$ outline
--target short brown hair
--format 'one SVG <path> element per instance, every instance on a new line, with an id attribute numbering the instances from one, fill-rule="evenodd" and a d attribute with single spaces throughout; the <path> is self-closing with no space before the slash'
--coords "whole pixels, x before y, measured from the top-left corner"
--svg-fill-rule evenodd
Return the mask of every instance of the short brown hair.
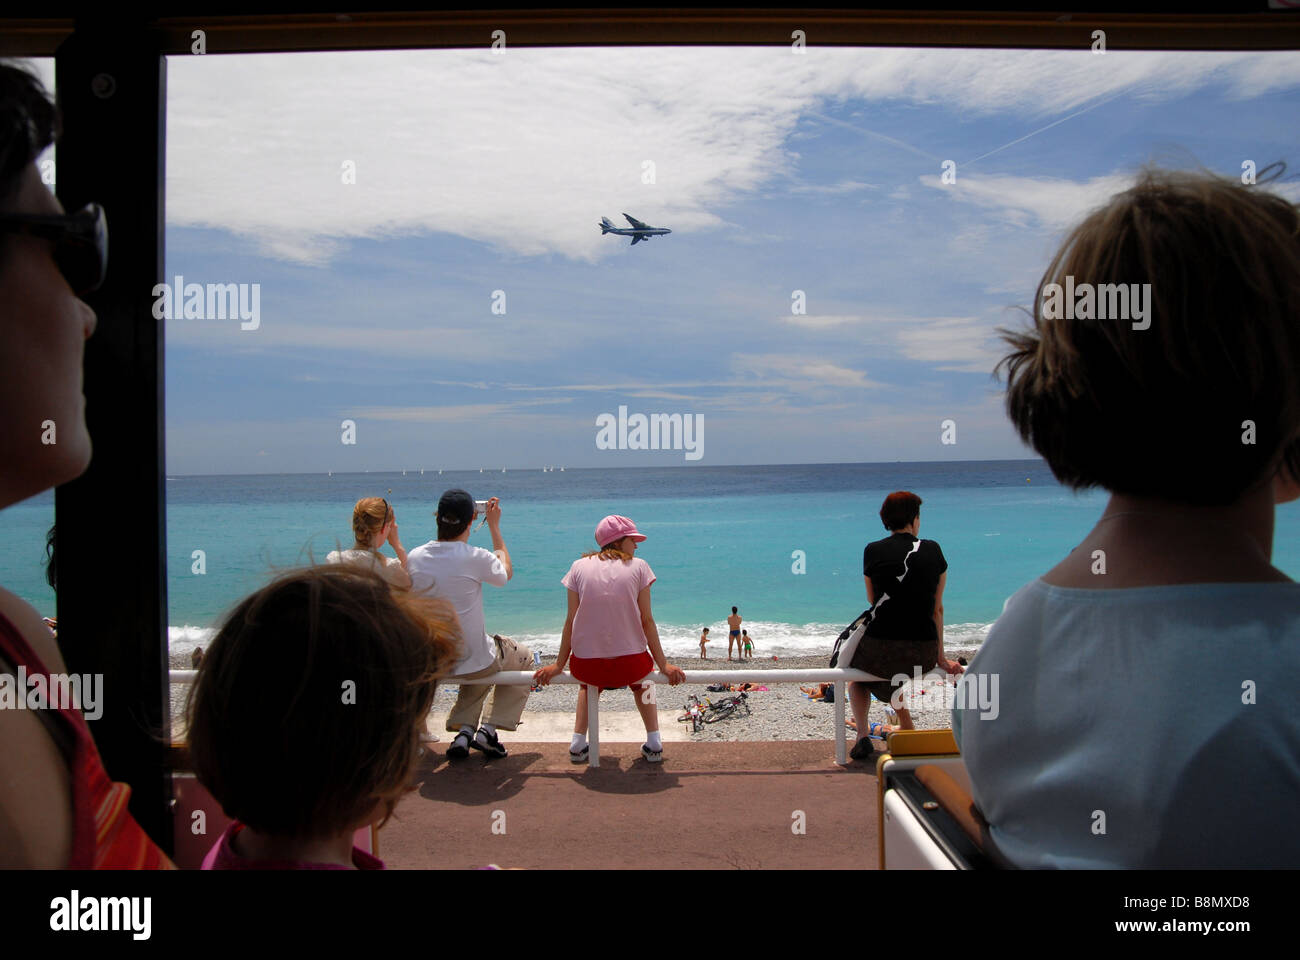
<path id="1" fill-rule="evenodd" d="M 908 491 L 897 491 L 887 496 L 881 507 L 880 514 L 881 519 L 886 529 L 892 531 L 899 530 L 908 525 L 918 516 L 920 507 L 923 502 L 920 497 Z"/>
<path id="2" fill-rule="evenodd" d="M 1091 487 L 1194 504 L 1227 504 L 1273 473 L 1282 459 L 1300 461 L 1300 241 L 1300 218 L 1295 207 L 1279 196 L 1214 175 L 1146 169 L 1133 186 L 1087 217 L 1067 238 L 1041 279 L 1032 312 L 1034 328 L 1024 332 L 1000 331 L 1012 350 L 996 367 L 1007 372 L 1006 411 L 1023 439 L 1045 458 L 1058 480 L 1076 489 Z M 1129 320 L 1044 318 L 1044 288 L 1067 278 L 1090 284 L 1150 284 L 1149 329 L 1134 330 Z M 1253 443 L 1245 442 L 1248 421 L 1253 422 Z"/>
<path id="3" fill-rule="evenodd" d="M 189 751 L 195 773 L 228 815 L 261 833 L 292 838 L 326 838 L 357 827 L 378 802 L 385 806 L 385 821 L 404 792 L 416 758 L 419 732 L 434 697 L 435 681 L 459 658 L 460 630 L 453 609 L 444 601 L 393 589 L 377 574 L 351 565 L 329 565 L 290 571 L 243 600 L 229 615 L 205 653 L 187 704 Z"/>

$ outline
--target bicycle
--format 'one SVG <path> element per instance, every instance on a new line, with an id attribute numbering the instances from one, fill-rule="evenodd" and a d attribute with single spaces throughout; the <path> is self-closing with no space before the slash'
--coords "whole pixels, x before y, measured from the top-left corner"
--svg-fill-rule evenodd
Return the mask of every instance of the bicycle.
<path id="1" fill-rule="evenodd" d="M 715 723 L 728 718 L 735 714 L 738 709 L 743 708 L 746 715 L 751 715 L 752 711 L 748 702 L 748 694 L 743 691 L 735 695 L 724 699 L 715 704 L 709 701 L 709 707 L 703 718 L 703 723 Z"/>
<path id="2" fill-rule="evenodd" d="M 678 717 L 678 722 L 692 722 L 692 732 L 699 732 L 704 721 L 705 712 L 711 704 L 707 706 L 695 695 L 691 695 L 684 706 L 686 713 Z"/>

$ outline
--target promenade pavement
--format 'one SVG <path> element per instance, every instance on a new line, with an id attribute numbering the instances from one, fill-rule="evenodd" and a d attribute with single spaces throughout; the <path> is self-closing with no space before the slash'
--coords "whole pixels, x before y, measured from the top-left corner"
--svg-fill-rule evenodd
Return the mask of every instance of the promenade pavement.
<path id="1" fill-rule="evenodd" d="M 520 743 L 503 737 L 511 755 L 489 761 L 478 751 L 457 762 L 446 759 L 447 739 L 430 745 L 416 772 L 417 789 L 403 798 L 379 836 L 379 853 L 391 869 L 476 869 L 492 864 L 531 869 L 706 869 L 710 868 L 873 869 L 877 866 L 877 800 L 874 762 L 835 765 L 833 741 L 721 742 L 665 742 L 664 763 L 650 764 L 641 757 L 639 742 L 602 742 L 600 768 L 570 764 L 567 743 Z"/>

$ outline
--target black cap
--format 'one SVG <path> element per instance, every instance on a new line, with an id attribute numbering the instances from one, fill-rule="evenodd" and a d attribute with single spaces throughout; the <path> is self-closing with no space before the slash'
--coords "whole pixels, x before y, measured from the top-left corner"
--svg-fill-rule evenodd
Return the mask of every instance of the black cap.
<path id="1" fill-rule="evenodd" d="M 446 525 L 469 523 L 474 519 L 476 508 L 475 502 L 467 491 L 457 488 L 444 492 L 439 501 L 437 509 L 437 518 Z"/>

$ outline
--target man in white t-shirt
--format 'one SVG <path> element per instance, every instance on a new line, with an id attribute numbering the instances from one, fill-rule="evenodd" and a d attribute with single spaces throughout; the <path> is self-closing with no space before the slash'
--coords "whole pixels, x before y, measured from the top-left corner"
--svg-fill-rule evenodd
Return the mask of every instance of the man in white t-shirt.
<path id="1" fill-rule="evenodd" d="M 486 518 L 494 549 L 490 552 L 467 543 L 478 513 L 475 502 L 465 490 L 453 489 L 442 494 L 437 511 L 438 538 L 412 550 L 408 556 L 408 569 L 412 578 L 412 590 L 447 599 L 454 607 L 462 629 L 463 657 L 452 669 L 450 679 L 474 679 L 502 671 L 524 670 L 533 666 L 533 652 L 508 638 L 486 634 L 482 600 L 482 583 L 504 586 L 514 573 L 500 528 L 501 511 L 497 497 L 487 501 Z M 449 759 L 465 758 L 473 747 L 491 757 L 505 757 L 508 753 L 497 737 L 496 729 L 516 730 L 530 691 L 523 685 L 488 686 L 480 684 L 461 684 L 455 704 L 447 719 L 446 730 L 457 733 L 447 752 Z M 490 689 L 492 702 L 484 709 Z"/>

